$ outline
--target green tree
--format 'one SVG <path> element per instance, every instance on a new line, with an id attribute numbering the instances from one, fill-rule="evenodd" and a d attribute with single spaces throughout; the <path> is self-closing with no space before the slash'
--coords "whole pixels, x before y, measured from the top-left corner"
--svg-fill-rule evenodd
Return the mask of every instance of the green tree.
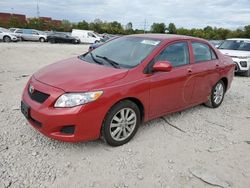
<path id="1" fill-rule="evenodd" d="M 170 23 L 168 26 L 168 33 L 171 34 L 176 34 L 177 32 L 177 31 L 176 27 L 174 23 Z"/>
<path id="2" fill-rule="evenodd" d="M 45 26 L 45 24 L 43 20 L 38 18 L 29 18 L 28 21 L 27 28 L 41 30 L 43 30 Z"/>
<path id="3" fill-rule="evenodd" d="M 14 16 L 11 16 L 9 20 L 9 22 L 8 27 L 11 28 L 11 27 L 22 28 L 26 26 L 25 24 L 20 22 L 18 18 Z"/>
<path id="4" fill-rule="evenodd" d="M 182 35 L 190 35 L 190 30 L 186 29 L 182 27 L 183 28 L 178 28 L 177 30 L 177 34 Z"/>
<path id="5" fill-rule="evenodd" d="M 89 29 L 89 25 L 88 22 L 87 22 L 84 20 L 80 22 L 78 22 L 77 27 L 79 29 L 88 30 Z"/>
<path id="6" fill-rule="evenodd" d="M 72 29 L 72 23 L 71 25 L 70 21 L 66 20 L 62 20 L 61 29 L 62 31 L 66 32 L 70 32 Z"/>
<path id="7" fill-rule="evenodd" d="M 246 38 L 250 38 L 250 25 L 248 25 L 244 27 L 244 33 L 246 34 L 244 34 Z"/>
<path id="8" fill-rule="evenodd" d="M 153 23 L 153 25 L 151 27 L 151 32 L 154 33 L 165 33 L 166 27 L 167 26 L 163 23 Z"/>

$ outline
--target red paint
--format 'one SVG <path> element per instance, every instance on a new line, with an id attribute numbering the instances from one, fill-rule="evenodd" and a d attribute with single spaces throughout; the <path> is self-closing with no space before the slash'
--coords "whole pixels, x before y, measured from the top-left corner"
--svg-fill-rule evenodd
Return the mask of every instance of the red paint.
<path id="1" fill-rule="evenodd" d="M 234 65 L 231 59 L 221 54 L 218 50 L 214 48 L 205 40 L 189 37 L 182 36 L 154 35 L 135 35 L 137 36 L 160 39 L 164 41 L 140 64 L 136 67 L 129 70 L 125 69 L 117 69 L 96 64 L 85 63 L 77 58 L 68 59 L 48 66 L 35 73 L 29 81 L 23 92 L 22 100 L 31 107 L 30 113 L 32 118 L 42 123 L 42 128 L 37 128 L 31 120 L 30 123 L 43 134 L 49 137 L 60 140 L 74 142 L 92 140 L 99 138 L 103 120 L 111 107 L 117 102 L 126 98 L 134 98 L 141 102 L 144 108 L 144 121 L 159 117 L 166 114 L 178 111 L 206 102 L 212 88 L 220 79 L 225 78 L 229 81 L 227 89 L 230 87 L 234 73 Z M 171 67 L 165 62 L 159 62 L 156 67 L 161 67 L 158 71 L 149 74 L 145 73 L 145 69 L 154 57 L 160 53 L 166 46 L 177 41 L 187 41 L 189 45 L 190 60 L 190 64 L 179 67 Z M 94 91 L 96 90 L 102 90 L 103 94 L 98 100 L 84 105 L 71 108 L 53 108 L 54 104 L 58 97 L 67 92 L 77 92 Z M 217 60 L 195 64 L 191 45 L 191 41 L 199 41 L 208 44 L 218 56 Z M 50 94 L 50 97 L 42 104 L 35 102 L 29 96 L 28 89 L 30 83 L 39 91 Z M 65 125 L 75 125 L 77 131 L 72 135 L 67 135 L 60 133 L 60 128 Z M 168 72 L 159 72 L 163 68 L 168 68 Z"/>
<path id="2" fill-rule="evenodd" d="M 153 67 L 153 70 L 156 72 L 160 71 L 165 72 L 170 72 L 171 71 L 173 67 L 172 67 L 171 63 L 170 63 L 167 61 L 159 61 L 155 63 Z"/>

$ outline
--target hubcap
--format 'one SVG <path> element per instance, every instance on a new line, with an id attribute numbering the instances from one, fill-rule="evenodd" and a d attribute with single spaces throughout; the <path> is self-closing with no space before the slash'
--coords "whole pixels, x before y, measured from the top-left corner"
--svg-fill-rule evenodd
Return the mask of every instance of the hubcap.
<path id="1" fill-rule="evenodd" d="M 117 141 L 122 141 L 128 138 L 133 132 L 136 126 L 137 121 L 137 117 L 135 112 L 133 109 L 129 108 L 123 108 L 114 115 L 111 121 L 110 128 L 110 133 L 112 138 Z"/>
<path id="2" fill-rule="evenodd" d="M 224 93 L 224 88 L 222 83 L 218 83 L 215 88 L 213 96 L 213 99 L 216 104 L 218 104 L 222 101 Z"/>

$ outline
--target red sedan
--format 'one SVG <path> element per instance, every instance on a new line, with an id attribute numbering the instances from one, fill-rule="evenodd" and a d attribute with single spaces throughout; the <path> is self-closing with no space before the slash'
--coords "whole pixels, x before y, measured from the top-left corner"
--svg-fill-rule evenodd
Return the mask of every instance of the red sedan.
<path id="1" fill-rule="evenodd" d="M 223 55 L 206 41 L 202 39 L 184 36 L 159 34 L 141 34 L 122 37 L 109 42 L 88 53 L 50 65 L 36 72 L 29 80 L 24 90 L 21 105 L 21 110 L 32 126 L 45 135 L 58 140 L 73 142 L 97 139 L 101 137 L 110 145 L 117 146 L 127 143 L 136 133 L 138 128 L 141 123 L 164 115 L 204 103 L 209 107 L 216 108 L 222 103 L 225 93 L 230 87 L 234 73 L 234 64 L 230 58 Z"/>

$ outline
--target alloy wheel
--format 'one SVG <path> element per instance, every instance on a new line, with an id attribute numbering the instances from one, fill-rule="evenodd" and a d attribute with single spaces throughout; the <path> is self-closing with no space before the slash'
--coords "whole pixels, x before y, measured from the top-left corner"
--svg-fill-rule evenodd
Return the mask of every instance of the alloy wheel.
<path id="1" fill-rule="evenodd" d="M 214 103 L 219 104 L 220 104 L 223 99 L 224 93 L 224 87 L 222 83 L 220 82 L 219 81 L 215 87 L 213 95 L 213 99 Z"/>
<path id="2" fill-rule="evenodd" d="M 130 108 L 123 108 L 114 115 L 111 121 L 110 128 L 110 134 L 113 139 L 117 141 L 122 141 L 128 138 L 133 132 L 136 126 L 137 122 L 137 118 L 136 114 L 134 110 Z"/>

